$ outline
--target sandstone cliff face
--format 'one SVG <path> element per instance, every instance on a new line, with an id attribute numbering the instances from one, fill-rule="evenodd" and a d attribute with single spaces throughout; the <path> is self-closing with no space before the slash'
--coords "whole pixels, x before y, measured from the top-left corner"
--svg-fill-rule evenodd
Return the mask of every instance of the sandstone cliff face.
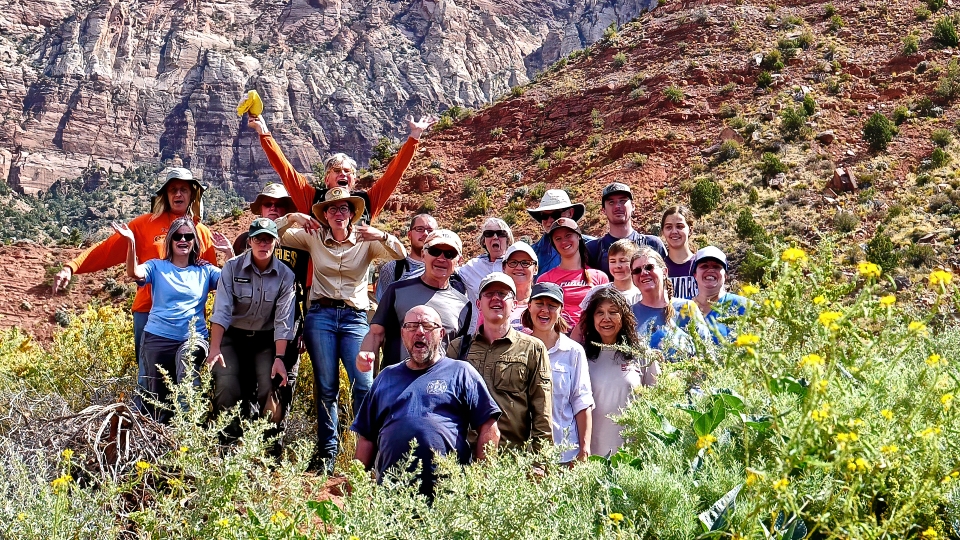
<path id="1" fill-rule="evenodd" d="M 264 98 L 268 123 L 295 167 L 306 172 L 328 151 L 345 151 L 365 164 L 375 143 L 383 135 L 400 140 L 406 135 L 404 115 L 426 113 L 454 105 L 473 107 L 492 101 L 560 57 L 597 40 L 612 22 L 624 23 L 651 6 L 651 0 L 463 0 L 257 0 L 242 2 L 235 0 L 0 0 L 0 172 L 11 185 L 28 193 L 43 190 L 60 177 L 75 176 L 92 161 L 117 169 L 135 162 L 156 162 L 177 157 L 208 182 L 227 184 L 250 198 L 265 181 L 276 179 L 253 134 L 236 116 L 234 108 L 245 89 L 256 88 Z"/>

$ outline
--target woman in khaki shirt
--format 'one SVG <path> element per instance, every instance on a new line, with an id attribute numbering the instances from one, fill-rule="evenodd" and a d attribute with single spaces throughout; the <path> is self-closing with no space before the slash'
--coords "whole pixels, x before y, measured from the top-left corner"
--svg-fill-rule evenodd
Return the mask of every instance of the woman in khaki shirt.
<path id="1" fill-rule="evenodd" d="M 369 329 L 366 314 L 369 304 L 367 291 L 369 265 L 376 259 L 404 259 L 406 253 L 402 243 L 394 236 L 369 226 L 357 224 L 365 211 L 362 197 L 352 196 L 345 187 L 336 187 L 327 191 L 324 200 L 313 205 L 312 211 L 316 219 L 301 213 L 290 213 L 277 221 L 283 246 L 309 251 L 314 268 L 313 281 L 310 291 L 310 306 L 304 322 L 304 341 L 312 362 L 318 414 L 318 442 L 307 470 L 331 473 L 338 453 L 338 424 L 339 364 L 342 360 L 352 388 L 352 408 L 357 412 L 372 383 L 372 373 L 357 371 L 355 361 L 363 339 Z"/>

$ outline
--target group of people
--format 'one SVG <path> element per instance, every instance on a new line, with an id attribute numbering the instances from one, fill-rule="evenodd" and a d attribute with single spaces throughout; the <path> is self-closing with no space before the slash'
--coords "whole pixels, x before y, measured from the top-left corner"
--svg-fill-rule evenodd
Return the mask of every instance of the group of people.
<path id="1" fill-rule="evenodd" d="M 543 237 L 533 244 L 516 241 L 508 224 L 495 216 L 485 220 L 476 239 L 483 254 L 466 260 L 461 237 L 425 213 L 411 217 L 406 233 L 408 243 L 371 225 L 397 187 L 423 133 L 437 118 L 409 119 L 410 136 L 382 175 L 367 192 L 356 188 L 357 162 L 342 153 L 326 159 L 322 186 L 315 186 L 288 163 L 261 116 L 250 114 L 248 123 L 283 183 L 266 185 L 249 209 L 258 217 L 234 243 L 200 223 L 197 210 L 204 188 L 187 169 L 171 168 L 153 203 L 153 212 L 114 226 L 116 233 L 66 264 L 54 280 L 54 292 L 66 286 L 73 275 L 125 263 L 128 275 L 140 285 L 133 305 L 139 390 L 136 406 L 159 421 L 169 421 L 174 406 L 161 370 L 175 383 L 198 376 L 204 365 L 213 372 L 213 417 L 238 405 L 243 418 L 267 418 L 273 425 L 274 453 L 280 455 L 283 421 L 291 406 L 302 351 L 310 353 L 317 409 L 317 444 L 307 469 L 331 474 L 340 449 L 339 375 L 341 363 L 349 378 L 357 459 L 381 476 L 403 460 L 415 440 L 414 462 L 422 472 L 421 490 L 429 495 L 436 479 L 433 453 L 455 453 L 462 464 L 482 457 L 494 446 L 521 449 L 557 444 L 563 464 L 614 452 L 623 443 L 620 427 L 610 419 L 626 407 L 637 387 L 655 385 L 662 361 L 695 352 L 694 343 L 720 344 L 732 337 L 728 317 L 745 313 L 749 301 L 726 291 L 727 256 L 712 246 L 695 251 L 690 240 L 694 217 L 684 206 L 669 207 L 661 217 L 661 238 L 633 229 L 634 199 L 629 185 L 612 182 L 599 195 L 609 231 L 599 239 L 585 235 L 578 223 L 586 209 L 561 190 L 547 190 L 530 215 L 543 229 Z M 369 267 L 382 260 L 373 303 L 368 294 Z M 226 444 L 243 433 L 235 421 L 221 432 Z M 216 293 L 208 330 L 203 308 L 214 289 Z M 227 258 L 222 268 L 217 266 L 217 251 Z"/>

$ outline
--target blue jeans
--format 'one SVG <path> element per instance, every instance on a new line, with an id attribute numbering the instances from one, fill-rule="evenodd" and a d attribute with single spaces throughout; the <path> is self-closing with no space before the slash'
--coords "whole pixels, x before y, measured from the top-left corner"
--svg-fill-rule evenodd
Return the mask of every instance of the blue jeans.
<path id="1" fill-rule="evenodd" d="M 133 311 L 133 324 L 135 344 L 135 355 L 138 365 L 137 390 L 134 394 L 134 404 L 139 412 L 146 414 L 147 410 L 144 405 L 141 398 L 141 393 L 147 388 L 145 363 L 141 358 L 141 348 L 144 330 L 148 319 L 148 313 Z"/>
<path id="2" fill-rule="evenodd" d="M 305 319 L 304 339 L 313 367 L 318 419 L 316 457 L 327 460 L 329 472 L 339 452 L 338 431 L 339 363 L 343 362 L 352 390 L 352 405 L 354 413 L 358 411 L 372 384 L 372 372 L 363 373 L 357 370 L 355 360 L 359 352 L 361 343 L 369 329 L 366 313 L 346 307 L 322 307 L 315 304 L 309 310 Z"/>

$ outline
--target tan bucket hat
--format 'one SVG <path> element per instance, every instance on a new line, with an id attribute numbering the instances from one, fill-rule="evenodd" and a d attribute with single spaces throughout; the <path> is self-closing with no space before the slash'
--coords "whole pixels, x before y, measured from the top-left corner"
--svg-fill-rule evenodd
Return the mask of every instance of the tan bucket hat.
<path id="1" fill-rule="evenodd" d="M 323 201 L 316 203 L 312 206 L 312 211 L 314 215 L 324 226 L 329 227 L 325 212 L 326 208 L 337 202 L 347 202 L 353 207 L 354 215 L 351 221 L 354 225 L 362 219 L 365 208 L 365 203 L 363 198 L 351 195 L 350 191 L 345 187 L 340 186 L 329 189 L 326 193 Z"/>
<path id="2" fill-rule="evenodd" d="M 570 208 L 574 209 L 573 219 L 577 221 L 585 214 L 585 205 L 581 203 L 573 204 L 570 200 L 566 191 L 558 189 L 550 189 L 545 192 L 537 208 L 528 208 L 527 211 L 535 221 L 541 222 L 541 213 L 550 211 L 563 210 Z"/>
<path id="3" fill-rule="evenodd" d="M 185 181 L 193 186 L 195 190 L 194 198 L 191 202 L 191 208 L 195 217 L 202 219 L 202 197 L 206 187 L 199 180 L 195 178 L 190 170 L 182 167 L 175 167 L 168 170 L 165 176 L 165 181 L 157 190 L 151 200 L 151 208 L 155 205 L 158 198 L 166 196 L 166 190 L 168 185 L 175 180 Z"/>
<path id="4" fill-rule="evenodd" d="M 266 184 L 258 195 L 254 202 L 250 206 L 250 211 L 256 215 L 262 215 L 262 204 L 265 198 L 271 198 L 279 201 L 283 200 L 287 206 L 288 212 L 295 211 L 295 203 L 282 184 L 274 183 L 271 182 Z"/>

